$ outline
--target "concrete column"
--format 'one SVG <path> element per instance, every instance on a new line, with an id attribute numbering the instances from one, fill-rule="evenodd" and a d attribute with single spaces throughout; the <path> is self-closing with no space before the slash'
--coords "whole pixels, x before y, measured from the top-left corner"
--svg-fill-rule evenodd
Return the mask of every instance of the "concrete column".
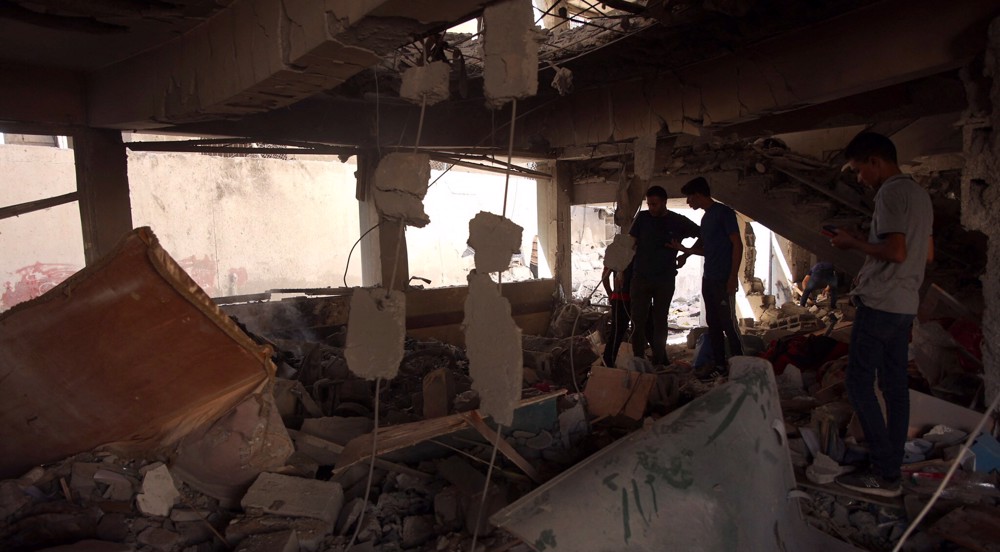
<path id="1" fill-rule="evenodd" d="M 85 258 L 88 266 L 112 250 L 122 237 L 133 228 L 127 170 L 127 154 L 119 131 L 113 130 L 85 128 L 74 133 L 74 154 Z"/>
<path id="2" fill-rule="evenodd" d="M 572 186 L 572 171 L 570 162 L 557 161 L 555 167 L 553 178 L 555 199 L 555 218 L 549 220 L 555 220 L 555 250 L 554 277 L 568 299 L 572 294 L 571 222 Z"/>
<path id="3" fill-rule="evenodd" d="M 406 226 L 399 222 L 387 219 L 379 214 L 369 192 L 378 160 L 377 155 L 374 151 L 358 154 L 358 186 L 356 195 L 359 201 L 359 220 L 361 233 L 367 232 L 378 221 L 379 226 L 364 237 L 359 245 L 362 259 L 362 282 L 364 286 L 382 285 L 397 290 L 404 290 L 409 280 L 408 257 L 405 239 L 405 232 L 401 233 L 401 228 Z M 396 257 L 398 251 L 398 261 Z"/>

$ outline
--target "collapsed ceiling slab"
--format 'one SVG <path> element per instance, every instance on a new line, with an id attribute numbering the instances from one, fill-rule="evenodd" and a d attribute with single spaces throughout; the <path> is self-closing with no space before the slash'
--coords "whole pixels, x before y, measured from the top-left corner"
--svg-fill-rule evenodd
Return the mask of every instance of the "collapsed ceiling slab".
<path id="1" fill-rule="evenodd" d="M 275 375 L 268 347 L 257 345 L 229 319 L 162 248 L 149 228 L 140 228 L 127 235 L 115 252 L 81 271 L 36 300 L 20 304 L 0 316 L 0 359 L 0 439 L 5 453 L 0 456 L 0 477 L 15 477 L 32 466 L 111 443 L 136 454 L 161 450 L 224 413 L 251 393 L 261 390 Z"/>

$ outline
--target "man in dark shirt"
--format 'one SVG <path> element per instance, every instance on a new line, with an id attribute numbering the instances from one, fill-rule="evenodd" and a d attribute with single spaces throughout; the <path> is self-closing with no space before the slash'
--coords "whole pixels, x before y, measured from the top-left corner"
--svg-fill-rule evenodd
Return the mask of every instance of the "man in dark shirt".
<path id="1" fill-rule="evenodd" d="M 697 375 L 705 381 L 729 374 L 725 347 L 726 339 L 729 343 L 731 355 L 742 355 L 743 350 L 735 319 L 735 295 L 738 285 L 738 273 L 743 254 L 743 246 L 735 213 L 731 208 L 713 200 L 708 182 L 699 176 L 685 184 L 681 190 L 691 208 L 704 210 L 699 240 L 690 248 L 684 248 L 679 242 L 673 245 L 683 253 L 677 260 L 681 266 L 690 254 L 704 255 L 705 259 L 702 286 L 702 293 L 714 362 L 705 366 Z"/>
<path id="2" fill-rule="evenodd" d="M 636 239 L 636 251 L 633 262 L 634 272 L 630 288 L 633 329 L 632 338 L 633 354 L 638 358 L 644 358 L 647 339 L 652 350 L 652 364 L 665 366 L 669 361 L 666 351 L 666 344 L 669 307 L 674 292 L 677 269 L 677 250 L 670 245 L 684 239 L 698 237 L 699 226 L 685 216 L 666 210 L 667 192 L 660 186 L 651 186 L 646 193 L 647 211 L 639 211 L 628 233 Z M 647 320 L 652 315 L 653 335 L 647 336 Z"/>

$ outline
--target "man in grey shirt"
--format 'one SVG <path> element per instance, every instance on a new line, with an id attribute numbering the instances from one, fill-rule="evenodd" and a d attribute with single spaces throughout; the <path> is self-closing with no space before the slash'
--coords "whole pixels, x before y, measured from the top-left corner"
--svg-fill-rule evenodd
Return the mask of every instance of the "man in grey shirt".
<path id="1" fill-rule="evenodd" d="M 877 190 L 870 234 L 865 238 L 845 229 L 836 229 L 830 245 L 843 249 L 857 249 L 866 254 L 866 260 L 858 275 L 852 299 L 858 310 L 852 328 L 846 384 L 849 399 L 859 418 L 870 453 L 870 471 L 847 474 L 837 478 L 838 484 L 858 491 L 884 496 L 897 496 L 901 493 L 900 478 L 909 418 L 908 345 L 911 326 L 918 308 L 919 292 L 926 266 L 933 258 L 932 224 L 933 210 L 929 194 L 911 178 L 900 171 L 894 145 L 886 136 L 864 131 L 847 144 L 845 155 L 859 182 Z M 874 390 L 876 376 L 885 401 L 886 413 L 884 418 Z"/>

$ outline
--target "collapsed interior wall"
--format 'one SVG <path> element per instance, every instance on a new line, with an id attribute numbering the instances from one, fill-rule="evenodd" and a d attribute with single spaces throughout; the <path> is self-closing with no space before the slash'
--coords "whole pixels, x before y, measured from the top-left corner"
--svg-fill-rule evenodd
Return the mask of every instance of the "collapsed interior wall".
<path id="1" fill-rule="evenodd" d="M 962 224 L 971 229 L 981 230 L 988 237 L 986 273 L 982 280 L 984 305 L 982 345 L 988 403 L 1000 390 L 1000 276 L 1000 174 L 1000 17 L 993 20 L 989 28 L 989 42 L 981 71 L 975 63 L 967 75 L 967 89 L 969 105 L 964 124 L 964 148 L 967 164 L 962 176 Z M 980 74 L 991 80 L 988 86 L 979 86 Z"/>

